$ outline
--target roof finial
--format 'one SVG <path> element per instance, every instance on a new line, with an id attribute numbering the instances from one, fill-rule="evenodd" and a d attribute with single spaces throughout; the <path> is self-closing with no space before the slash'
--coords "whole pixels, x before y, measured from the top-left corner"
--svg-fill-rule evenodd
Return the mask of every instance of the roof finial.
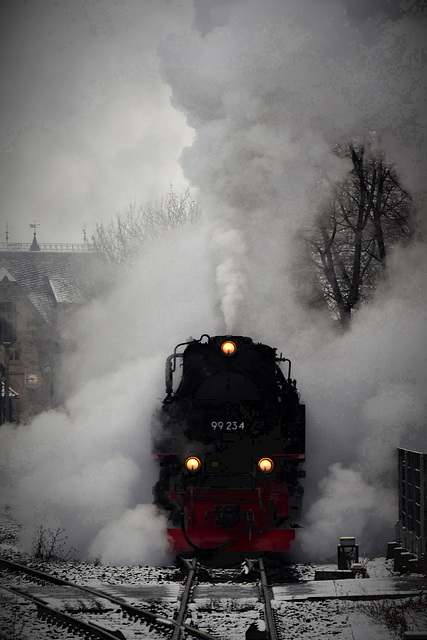
<path id="1" fill-rule="evenodd" d="M 8 225 L 8 221 L 6 221 L 6 228 L 5 237 L 6 245 L 8 244 L 9 238 Z"/>
<path id="2" fill-rule="evenodd" d="M 34 229 L 34 231 L 33 240 L 29 250 L 32 251 L 40 251 L 40 248 L 37 242 L 36 235 L 36 228 L 41 225 L 40 224 L 35 222 L 37 221 L 35 219 L 33 224 L 29 224 L 30 227 Z"/>

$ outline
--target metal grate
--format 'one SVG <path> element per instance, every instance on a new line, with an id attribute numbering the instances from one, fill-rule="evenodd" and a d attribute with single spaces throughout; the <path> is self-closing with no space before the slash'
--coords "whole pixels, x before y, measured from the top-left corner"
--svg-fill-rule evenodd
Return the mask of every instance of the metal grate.
<path id="1" fill-rule="evenodd" d="M 399 542 L 411 552 L 421 558 L 425 558 L 427 553 L 426 537 L 427 529 L 427 455 L 420 452 L 398 448 L 398 481 L 399 503 L 399 520 L 397 524 L 397 531 Z"/>

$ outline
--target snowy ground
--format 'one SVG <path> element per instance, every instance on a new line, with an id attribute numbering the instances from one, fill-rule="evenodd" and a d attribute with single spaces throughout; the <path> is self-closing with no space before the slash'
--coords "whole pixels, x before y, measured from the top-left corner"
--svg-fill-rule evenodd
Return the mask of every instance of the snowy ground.
<path id="1" fill-rule="evenodd" d="M 401 637 L 404 628 L 415 631 L 427 629 L 426 597 L 421 601 L 420 597 L 358 601 L 331 599 L 307 599 L 318 593 L 328 594 L 332 587 L 337 594 L 359 587 L 356 582 L 373 594 L 386 586 L 390 591 L 415 589 L 414 594 L 421 590 L 427 595 L 427 580 L 420 581 L 420 576 L 393 576 L 391 561 L 379 557 L 365 560 L 370 579 L 314 582 L 314 570 L 320 567 L 309 565 L 296 565 L 294 572 L 300 576 L 300 582 L 295 585 L 275 585 L 273 589 L 274 599 L 272 605 L 276 612 L 281 638 L 296 640 L 390 640 Z M 65 562 L 51 562 L 37 567 L 68 580 L 125 595 L 131 604 L 149 607 L 171 618 L 178 593 L 178 583 L 174 581 L 172 568 L 146 567 L 117 567 Z M 208 585 L 197 594 L 191 606 L 191 617 L 199 627 L 212 632 L 220 638 L 232 640 L 244 640 L 247 628 L 262 617 L 262 607 L 256 601 L 254 585 L 241 586 L 237 593 L 232 585 L 226 584 L 219 590 Z M 0 588 L 0 640 L 68 640 L 76 637 L 38 620 L 33 607 Z M 73 613 L 97 622 L 112 629 L 120 629 L 128 640 L 143 640 L 156 637 L 142 625 L 129 622 L 114 610 L 105 611 L 101 619 L 83 607 Z M 19 548 L 19 527 L 13 520 L 10 511 L 3 509 L 0 515 L 0 555 L 18 562 L 25 559 Z M 22 578 L 8 575 L 6 583 L 17 585 Z M 332 565 L 323 565 L 322 569 L 337 568 Z"/>

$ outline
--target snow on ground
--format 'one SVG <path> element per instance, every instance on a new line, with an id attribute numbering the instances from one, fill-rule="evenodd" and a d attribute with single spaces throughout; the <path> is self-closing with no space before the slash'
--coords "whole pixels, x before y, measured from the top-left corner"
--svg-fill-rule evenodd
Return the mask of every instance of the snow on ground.
<path id="1" fill-rule="evenodd" d="M 408 598 L 357 601 L 330 599 L 320 600 L 288 599 L 292 585 L 273 587 L 274 598 L 272 605 L 276 613 L 281 637 L 296 640 L 389 640 L 398 638 L 405 625 L 409 631 L 427 629 L 426 599 Z M 173 578 L 172 568 L 139 566 L 118 567 L 70 562 L 37 563 L 33 561 L 34 566 L 49 573 L 53 573 L 66 580 L 109 590 L 131 589 L 131 585 L 139 585 L 147 601 L 142 602 L 136 598 L 128 600 L 134 604 L 154 608 L 168 617 L 172 616 L 177 585 Z M 262 607 L 250 591 L 246 597 L 233 597 L 233 587 L 226 584 L 221 597 L 196 599 L 190 606 L 189 618 L 201 628 L 229 640 L 245 640 L 246 629 L 253 623 L 259 623 L 263 616 Z M 0 588 L 0 640 L 68 640 L 76 637 L 38 620 L 33 606 L 20 601 L 18 597 Z M 365 560 L 369 579 L 335 581 L 335 590 L 350 588 L 350 583 L 361 582 L 375 590 L 375 584 L 401 585 L 403 590 L 420 583 L 420 576 L 393 576 L 392 561 L 379 557 Z M 0 555 L 14 561 L 30 560 L 19 549 L 19 525 L 15 522 L 9 509 L 3 509 L 0 515 Z M 153 636 L 143 625 L 131 626 L 117 611 L 110 611 L 98 622 L 113 629 L 121 629 L 127 640 L 144 640 Z M 294 568 L 301 581 L 296 587 L 314 590 L 319 583 L 313 581 L 315 569 L 336 569 L 334 565 L 300 565 Z M 165 586 L 163 602 L 154 602 L 156 593 L 161 585 Z M 18 584 L 22 579 L 18 576 L 7 576 L 8 585 Z M 83 611 L 76 614 L 86 618 L 92 613 Z M 427 581 L 422 588 L 427 594 Z M 150 591 L 153 584 L 152 597 L 147 597 Z"/>

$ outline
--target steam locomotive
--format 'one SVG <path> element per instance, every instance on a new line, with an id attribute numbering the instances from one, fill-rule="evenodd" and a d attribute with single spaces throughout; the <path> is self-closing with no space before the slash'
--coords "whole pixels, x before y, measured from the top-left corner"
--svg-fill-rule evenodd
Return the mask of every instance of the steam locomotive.
<path id="1" fill-rule="evenodd" d="M 158 435 L 153 444 L 153 454 L 159 464 L 159 480 L 153 488 L 154 503 L 168 514 L 168 533 L 171 549 L 181 551 L 224 550 L 243 553 L 289 550 L 291 541 L 295 538 L 295 524 L 300 514 L 303 490 L 299 479 L 305 476 L 302 467 L 305 456 L 305 406 L 300 402 L 295 380 L 291 380 L 291 361 L 278 355 L 275 349 L 242 336 L 209 336 L 205 334 L 198 340 L 192 339 L 177 346 L 166 362 L 166 392 L 156 429 Z M 287 369 L 286 377 L 278 363 L 284 363 Z"/>

